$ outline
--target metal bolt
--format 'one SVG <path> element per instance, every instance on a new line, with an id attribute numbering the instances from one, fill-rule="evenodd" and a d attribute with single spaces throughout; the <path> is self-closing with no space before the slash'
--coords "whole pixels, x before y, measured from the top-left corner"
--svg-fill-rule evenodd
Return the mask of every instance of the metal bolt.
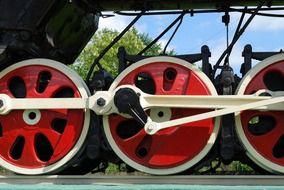
<path id="1" fill-rule="evenodd" d="M 153 124 L 148 124 L 146 127 L 147 132 L 150 133 L 157 127 Z"/>
<path id="2" fill-rule="evenodd" d="M 151 133 L 153 130 L 154 129 L 148 128 L 146 130 L 147 133 Z"/>
<path id="3" fill-rule="evenodd" d="M 153 125 L 148 125 L 148 128 L 146 128 L 150 131 L 154 130 L 155 126 Z"/>
<path id="4" fill-rule="evenodd" d="M 102 98 L 99 98 L 97 101 L 97 105 L 101 107 L 105 105 L 106 104 L 106 100 Z"/>

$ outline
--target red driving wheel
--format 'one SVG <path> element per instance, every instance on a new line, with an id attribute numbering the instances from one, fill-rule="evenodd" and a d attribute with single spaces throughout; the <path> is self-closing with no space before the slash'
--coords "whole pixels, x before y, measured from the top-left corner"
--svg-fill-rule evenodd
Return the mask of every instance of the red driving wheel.
<path id="1" fill-rule="evenodd" d="M 72 159 L 82 146 L 88 129 L 89 121 L 89 113 L 84 110 L 52 109 L 48 110 L 15 110 L 5 115 L 0 115 L 0 127 L 1 131 L 0 136 L 0 152 L 1 164 L 6 168 L 16 173 L 29 174 L 39 174 L 48 173 L 59 170 L 68 162 Z M 0 81 L 0 92 L 14 98 L 41 98 L 88 97 L 88 92 L 84 85 L 83 81 L 67 67 L 57 62 L 44 59 L 35 59 L 21 62 L 11 66 L 1 72 Z"/>
<path id="2" fill-rule="evenodd" d="M 284 173 L 284 125 L 283 127 L 284 119 L 284 111 L 278 111 L 248 110 L 236 115 L 236 123 L 238 135 L 247 151 L 248 156 L 263 168 L 269 171 L 277 173 Z M 284 58 L 283 53 L 279 55 L 273 56 L 263 61 L 257 65 L 244 77 L 239 86 L 237 94 L 241 95 L 244 94 L 253 94 L 261 90 L 265 90 L 258 95 L 263 96 L 272 96 L 268 93 L 271 91 L 284 91 Z"/>
<path id="3" fill-rule="evenodd" d="M 187 124 L 159 131 L 157 134 L 151 136 L 146 133 L 141 125 L 133 119 L 114 114 L 109 116 L 104 116 L 104 127 L 107 138 L 110 144 L 119 157 L 128 164 L 137 169 L 148 173 L 157 174 L 170 174 L 180 172 L 189 168 L 198 162 L 206 155 L 213 144 L 219 128 L 218 119 L 209 119 L 197 122 Z M 215 89 L 208 78 L 200 71 L 194 68 L 191 64 L 177 58 L 163 57 L 149 58 L 134 64 L 121 73 L 110 88 L 112 90 L 121 85 L 133 85 L 139 88 L 146 93 L 160 95 L 216 95 Z M 199 109 L 158 108 L 154 108 L 146 111 L 153 121 L 161 122 L 206 112 L 211 110 Z"/>

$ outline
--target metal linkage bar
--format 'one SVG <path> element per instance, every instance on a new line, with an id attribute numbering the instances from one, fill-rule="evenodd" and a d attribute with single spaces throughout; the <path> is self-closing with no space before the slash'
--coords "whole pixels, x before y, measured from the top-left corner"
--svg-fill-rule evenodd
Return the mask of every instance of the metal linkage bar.
<path id="1" fill-rule="evenodd" d="M 170 29 L 184 17 L 185 13 L 185 11 L 183 11 L 168 27 L 162 32 L 149 44 L 142 50 L 138 53 L 138 55 L 142 55 L 151 47 L 156 43 L 158 42 L 158 40 L 162 38 Z"/>
<path id="2" fill-rule="evenodd" d="M 0 94 L 0 114 L 6 114 L 12 110 L 37 109 L 91 109 L 100 115 L 103 115 L 111 113 L 120 113 L 118 108 L 113 100 L 115 96 L 119 100 L 118 93 L 121 89 L 130 89 L 135 93 L 140 94 L 139 99 L 141 107 L 145 110 L 156 107 L 184 108 L 207 109 L 222 109 L 254 103 L 263 102 L 261 101 L 276 99 L 274 98 L 284 96 L 284 91 L 274 92 L 267 90 L 261 90 L 252 95 L 221 95 L 217 96 L 191 95 L 150 95 L 142 92 L 138 89 L 129 85 L 124 85 L 113 92 L 103 91 L 99 91 L 94 95 L 88 98 L 12 98 L 4 94 Z M 275 110 L 279 111 L 284 110 L 284 106 L 279 101 L 278 104 L 273 104 L 275 103 L 254 106 L 247 109 L 268 110 Z M 272 96 L 258 96 L 263 93 L 269 94 Z M 125 94 L 120 93 L 122 98 Z"/>
<path id="3" fill-rule="evenodd" d="M 233 95 L 209 96 L 192 96 L 170 95 L 145 95 L 141 101 L 141 106 L 145 109 L 156 107 L 165 107 L 184 108 L 207 109 L 218 109 L 229 108 L 234 106 L 238 106 L 250 103 L 271 99 L 271 97 L 260 96 L 248 95 L 239 96 Z M 281 106 L 277 105 L 266 105 L 263 107 L 251 108 L 253 109 L 276 110 L 284 110 Z"/>
<path id="4" fill-rule="evenodd" d="M 167 128 L 183 124 L 221 116 L 227 114 L 236 113 L 245 110 L 253 109 L 262 110 L 284 110 L 284 91 L 273 92 L 268 90 L 260 90 L 253 95 L 231 96 L 233 95 L 211 96 L 199 96 L 177 95 L 151 95 L 143 93 L 137 88 L 130 85 L 123 85 L 112 92 L 104 91 L 99 91 L 94 95 L 88 98 L 83 99 L 81 98 L 26 98 L 22 99 L 12 98 L 4 94 L 0 94 L 0 114 L 6 114 L 13 110 L 34 109 L 92 109 L 97 115 L 107 115 L 111 113 L 116 113 L 120 114 L 121 110 L 125 110 L 125 103 L 130 97 L 134 97 L 133 103 L 129 105 L 130 112 L 128 109 L 122 113 L 132 113 L 137 116 L 133 119 L 140 118 L 143 124 L 146 122 L 144 129 L 148 134 L 153 135 L 158 131 Z M 148 116 L 142 111 L 155 107 L 184 108 L 206 109 L 213 110 L 204 113 L 191 116 L 158 123 L 152 121 L 150 117 L 146 118 Z M 117 103 L 118 100 L 123 100 L 122 104 Z M 266 96 L 262 96 L 265 92 Z"/>
<path id="5" fill-rule="evenodd" d="M 194 122 L 220 116 L 233 113 L 238 112 L 245 110 L 256 108 L 273 104 L 277 104 L 282 102 L 284 101 L 284 97 L 275 97 L 277 98 L 273 98 L 265 100 L 244 104 L 239 105 L 214 111 L 204 113 L 178 119 L 176 119 L 160 123 L 154 122 L 150 120 L 152 119 L 148 119 L 148 121 L 144 127 L 145 131 L 149 134 L 152 135 L 156 133 L 160 130 L 168 128 L 173 127 L 187 123 Z"/>
<path id="6" fill-rule="evenodd" d="M 86 80 L 87 84 L 88 85 L 89 85 L 91 76 L 92 76 L 94 70 L 96 65 L 98 66 L 100 70 L 103 70 L 102 65 L 101 67 L 100 61 L 109 50 L 116 44 L 135 23 L 143 16 L 144 12 L 145 11 L 141 11 L 129 24 L 125 28 L 119 35 L 114 38 L 110 44 L 104 49 L 102 51 L 99 55 L 94 61 L 91 66 L 87 74 Z"/>
<path id="7" fill-rule="evenodd" d="M 112 97 L 109 92 L 105 91 L 105 92 L 101 91 L 88 98 L 12 98 L 5 94 L 0 94 L 0 115 L 4 115 L 8 113 L 13 110 L 25 110 L 29 109 L 32 110 L 39 109 L 37 110 L 46 109 L 90 109 L 94 110 L 97 114 L 101 115 L 102 113 L 106 113 L 109 109 L 110 102 Z"/>
<path id="8" fill-rule="evenodd" d="M 190 10 L 185 10 L 186 14 L 191 14 L 189 15 L 194 16 L 195 14 L 212 13 L 220 13 L 225 11 L 222 9 L 188 9 Z M 144 16 L 163 15 L 171 15 L 180 14 L 184 11 L 148 11 L 150 12 L 145 12 Z M 240 8 L 235 8 L 231 7 L 227 10 L 230 12 L 244 12 L 250 14 L 251 14 L 257 10 L 257 8 L 246 8 L 248 9 Z M 284 7 L 282 6 L 277 6 L 273 7 L 263 7 L 258 10 L 260 11 L 279 11 L 284 10 Z M 126 16 L 137 16 L 139 13 L 132 11 L 116 11 L 115 13 L 119 15 Z M 280 14 L 274 14 L 263 12 L 258 12 L 257 15 L 259 16 L 278 17 L 284 17 L 284 15 Z"/>
<path id="9" fill-rule="evenodd" d="M 234 46 L 239 39 L 245 31 L 254 18 L 265 3 L 265 1 L 260 1 L 260 2 L 255 11 L 254 11 L 243 25 L 242 24 L 245 14 L 245 12 L 244 11 L 241 17 L 238 25 L 236 29 L 235 33 L 231 42 L 229 45 L 219 58 L 214 66 L 214 69 L 212 73 L 214 79 L 217 69 L 221 67 L 219 66 L 222 61 L 227 55 L 229 56 Z M 248 7 L 245 7 L 245 11 L 247 8 Z"/>

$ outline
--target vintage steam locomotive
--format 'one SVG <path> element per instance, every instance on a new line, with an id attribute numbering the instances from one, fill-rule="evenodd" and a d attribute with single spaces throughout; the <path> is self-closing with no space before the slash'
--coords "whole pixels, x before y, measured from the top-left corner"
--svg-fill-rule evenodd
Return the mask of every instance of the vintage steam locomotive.
<path id="1" fill-rule="evenodd" d="M 284 116 L 284 55 L 280 52 L 253 52 L 251 46 L 246 46 L 243 53 L 242 78 L 235 77 L 229 64 L 220 64 L 231 52 L 234 45 L 255 16 L 276 16 L 264 11 L 271 10 L 283 10 L 284 0 L 259 1 L 191 0 L 8 0 L 1 0 L 0 8 L 0 166 L 19 174 L 31 175 L 52 174 L 86 174 L 106 162 L 124 163 L 133 168 L 150 174 L 163 175 L 196 171 L 204 165 L 209 165 L 214 159 L 227 164 L 237 159 L 263 171 L 284 174 L 284 129 L 282 125 Z M 234 38 L 215 65 L 209 63 L 210 53 L 208 46 L 203 46 L 200 53 L 194 54 L 169 56 L 165 55 L 152 57 L 145 56 L 142 51 L 137 55 L 130 55 L 123 48 L 119 48 L 119 75 L 114 78 L 108 76 L 99 62 L 105 51 L 95 60 L 86 81 L 82 79 L 66 65 L 72 64 L 98 28 L 99 19 L 105 11 L 115 11 L 119 14 L 136 16 L 133 21 L 114 42 L 118 40 L 140 16 L 151 14 L 181 14 L 177 22 L 185 15 L 206 12 L 225 12 L 224 23 L 229 12 L 238 11 L 242 13 Z M 262 60 L 252 69 L 252 59 Z M 198 69 L 192 63 L 202 61 L 202 68 Z M 100 69 L 93 73 L 95 65 Z M 244 15 L 249 15 L 248 20 L 244 19 Z M 216 76 L 217 69 L 222 71 Z"/>

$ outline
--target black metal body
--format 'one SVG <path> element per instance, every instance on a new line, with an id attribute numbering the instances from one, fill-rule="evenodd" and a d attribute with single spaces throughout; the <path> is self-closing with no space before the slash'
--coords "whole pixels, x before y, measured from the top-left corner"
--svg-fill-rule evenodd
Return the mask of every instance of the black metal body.
<path id="1" fill-rule="evenodd" d="M 53 59 L 68 64 L 72 63 L 77 57 L 86 44 L 97 29 L 98 25 L 98 15 L 91 13 L 87 13 L 73 4 L 63 0 L 2 0 L 0 3 L 0 10 L 1 14 L 0 19 L 0 67 L 2 68 L 17 61 L 29 58 L 40 57 Z"/>
<path id="2" fill-rule="evenodd" d="M 131 10 L 163 10 L 197 9 L 206 8 L 204 9 L 213 8 L 219 8 L 231 6 L 257 6 L 260 1 L 254 0 L 237 0 L 233 1 L 223 0 L 75 0 L 76 3 L 83 8 L 90 11 L 108 11 Z M 284 5 L 284 0 L 269 1 L 265 1 L 268 6 L 274 5 Z"/>
<path id="3" fill-rule="evenodd" d="M 251 68 L 252 66 L 252 59 L 256 59 L 255 60 L 261 61 L 269 57 L 282 52 L 282 50 L 281 50 L 278 52 L 253 52 L 252 50 L 252 46 L 249 44 L 244 47 L 244 49 L 242 55 L 244 58 L 244 62 L 241 67 L 241 71 L 240 71 L 243 77 Z"/>

